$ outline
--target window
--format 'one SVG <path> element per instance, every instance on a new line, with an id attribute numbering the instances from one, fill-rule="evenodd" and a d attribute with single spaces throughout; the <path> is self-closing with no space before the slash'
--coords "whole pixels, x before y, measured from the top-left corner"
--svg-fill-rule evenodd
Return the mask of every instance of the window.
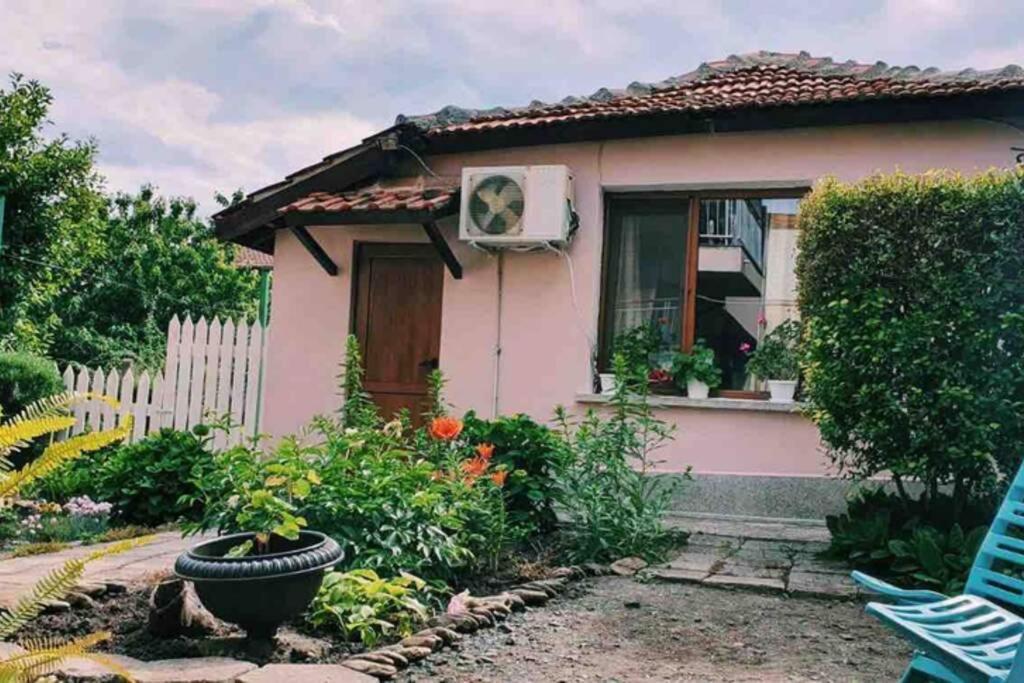
<path id="1" fill-rule="evenodd" d="M 607 367 L 612 345 L 616 337 L 631 329 L 647 325 L 654 325 L 659 330 L 662 351 L 682 348 L 685 275 L 687 263 L 688 200 L 669 199 L 665 200 L 617 200 L 610 206 L 608 231 L 605 299 L 606 303 L 601 339 L 603 364 Z"/>
<path id="2" fill-rule="evenodd" d="M 771 294 L 773 285 L 791 282 L 792 257 L 787 250 L 795 233 L 780 234 L 773 244 L 770 235 L 775 231 L 788 231 L 794 228 L 800 198 L 794 193 L 765 192 L 710 193 L 608 196 L 608 201 L 599 365 L 606 369 L 610 364 L 611 349 L 617 336 L 640 326 L 651 326 L 658 331 L 659 353 L 665 357 L 675 350 L 689 350 L 697 340 L 712 349 L 721 372 L 723 393 L 749 391 L 756 389 L 745 371 L 746 358 L 756 346 L 766 327 L 781 321 L 792 302 L 790 294 Z"/>

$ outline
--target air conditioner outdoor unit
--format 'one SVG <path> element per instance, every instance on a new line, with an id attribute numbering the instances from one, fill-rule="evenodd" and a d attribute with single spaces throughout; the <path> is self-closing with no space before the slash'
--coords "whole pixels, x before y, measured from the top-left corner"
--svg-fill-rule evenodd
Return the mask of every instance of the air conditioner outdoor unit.
<path id="1" fill-rule="evenodd" d="M 570 170 L 565 165 L 537 165 L 535 166 L 471 167 L 463 169 L 461 186 L 460 239 L 491 247 L 514 246 L 539 246 L 547 243 L 562 244 L 568 242 L 574 222 L 572 178 Z"/>

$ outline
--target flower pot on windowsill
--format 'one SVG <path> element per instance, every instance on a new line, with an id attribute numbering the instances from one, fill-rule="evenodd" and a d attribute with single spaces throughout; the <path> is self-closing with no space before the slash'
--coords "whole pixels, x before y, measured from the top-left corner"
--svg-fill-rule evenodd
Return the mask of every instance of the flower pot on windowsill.
<path id="1" fill-rule="evenodd" d="M 767 380 L 767 383 L 770 395 L 770 402 L 783 403 L 793 403 L 794 397 L 797 384 L 797 380 Z"/>
<path id="2" fill-rule="evenodd" d="M 615 383 L 615 375 L 612 373 L 599 373 L 600 389 L 602 394 L 607 395 L 614 393 L 616 384 Z"/>
<path id="3" fill-rule="evenodd" d="M 709 385 L 699 380 L 693 379 L 689 379 L 687 382 L 687 396 L 691 398 L 704 399 L 708 398 L 709 394 Z"/>
<path id="4" fill-rule="evenodd" d="M 228 551 L 240 544 L 253 539 L 254 533 L 243 533 L 223 536 L 198 544 L 177 558 L 173 572 L 180 578 L 193 582 L 200 601 L 217 618 L 241 626 L 250 639 L 271 639 L 281 623 L 298 616 L 306 609 L 319 590 L 325 571 L 341 561 L 344 552 L 336 542 L 322 533 L 303 530 L 295 541 L 272 535 L 268 554 L 226 558 Z"/>

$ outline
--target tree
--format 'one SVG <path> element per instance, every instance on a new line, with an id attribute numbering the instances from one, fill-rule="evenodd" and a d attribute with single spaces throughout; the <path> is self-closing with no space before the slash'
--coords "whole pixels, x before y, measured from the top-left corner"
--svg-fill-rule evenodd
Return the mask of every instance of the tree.
<path id="1" fill-rule="evenodd" d="M 106 197 L 94 165 L 97 149 L 94 142 L 71 141 L 64 135 L 48 138 L 44 134 L 52 97 L 47 87 L 14 74 L 9 90 L 0 90 L 0 187 L 6 187 L 7 204 L 0 261 L 0 347 L 46 355 L 62 364 L 72 362 L 95 366 L 115 366 L 127 361 L 158 367 L 163 357 L 166 326 L 173 315 L 237 317 L 255 315 L 258 298 L 258 274 L 233 268 L 234 247 L 216 240 L 210 227 L 196 216 L 196 205 L 190 198 L 161 198 L 147 185 L 135 194 Z M 238 202 L 241 195 L 237 192 L 230 198 L 218 195 L 218 202 Z"/>
<path id="2" fill-rule="evenodd" d="M 258 274 L 233 267 L 234 246 L 217 240 L 209 226 L 196 217 L 196 204 L 189 198 L 160 198 L 151 187 L 145 186 L 135 195 L 119 194 L 111 201 L 110 218 L 103 230 L 103 252 L 83 270 L 77 285 L 60 296 L 61 327 L 54 331 L 50 354 L 61 361 L 75 361 L 90 365 L 113 366 L 128 360 L 152 367 L 161 365 L 167 325 L 173 315 L 255 317 L 258 301 Z"/>
<path id="3" fill-rule="evenodd" d="M 0 184 L 6 196 L 6 205 L 0 273 L 0 339 L 8 346 L 24 351 L 43 352 L 48 349 L 54 331 L 60 322 L 58 297 L 79 279 L 83 268 L 98 257 L 103 248 L 102 235 L 105 223 L 105 201 L 101 191 L 101 179 L 93 168 L 97 149 L 92 141 L 72 141 L 62 135 L 48 139 L 43 135 L 52 98 L 50 91 L 36 81 L 26 81 L 19 73 L 10 77 L 10 90 L 0 90 Z"/>

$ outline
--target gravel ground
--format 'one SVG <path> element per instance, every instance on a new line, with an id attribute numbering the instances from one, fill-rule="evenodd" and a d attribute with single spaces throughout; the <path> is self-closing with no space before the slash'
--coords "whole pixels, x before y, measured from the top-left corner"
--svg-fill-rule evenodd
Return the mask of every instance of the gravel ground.
<path id="1" fill-rule="evenodd" d="M 895 681 L 910 658 L 910 648 L 867 615 L 859 602 L 793 598 L 680 584 L 640 583 L 629 578 L 606 577 L 585 582 L 543 608 L 514 616 L 497 628 L 467 636 L 458 650 L 444 650 L 398 676 L 397 681 L 425 683 L 513 683 L 602 681 L 624 683 L 647 681 Z"/>

